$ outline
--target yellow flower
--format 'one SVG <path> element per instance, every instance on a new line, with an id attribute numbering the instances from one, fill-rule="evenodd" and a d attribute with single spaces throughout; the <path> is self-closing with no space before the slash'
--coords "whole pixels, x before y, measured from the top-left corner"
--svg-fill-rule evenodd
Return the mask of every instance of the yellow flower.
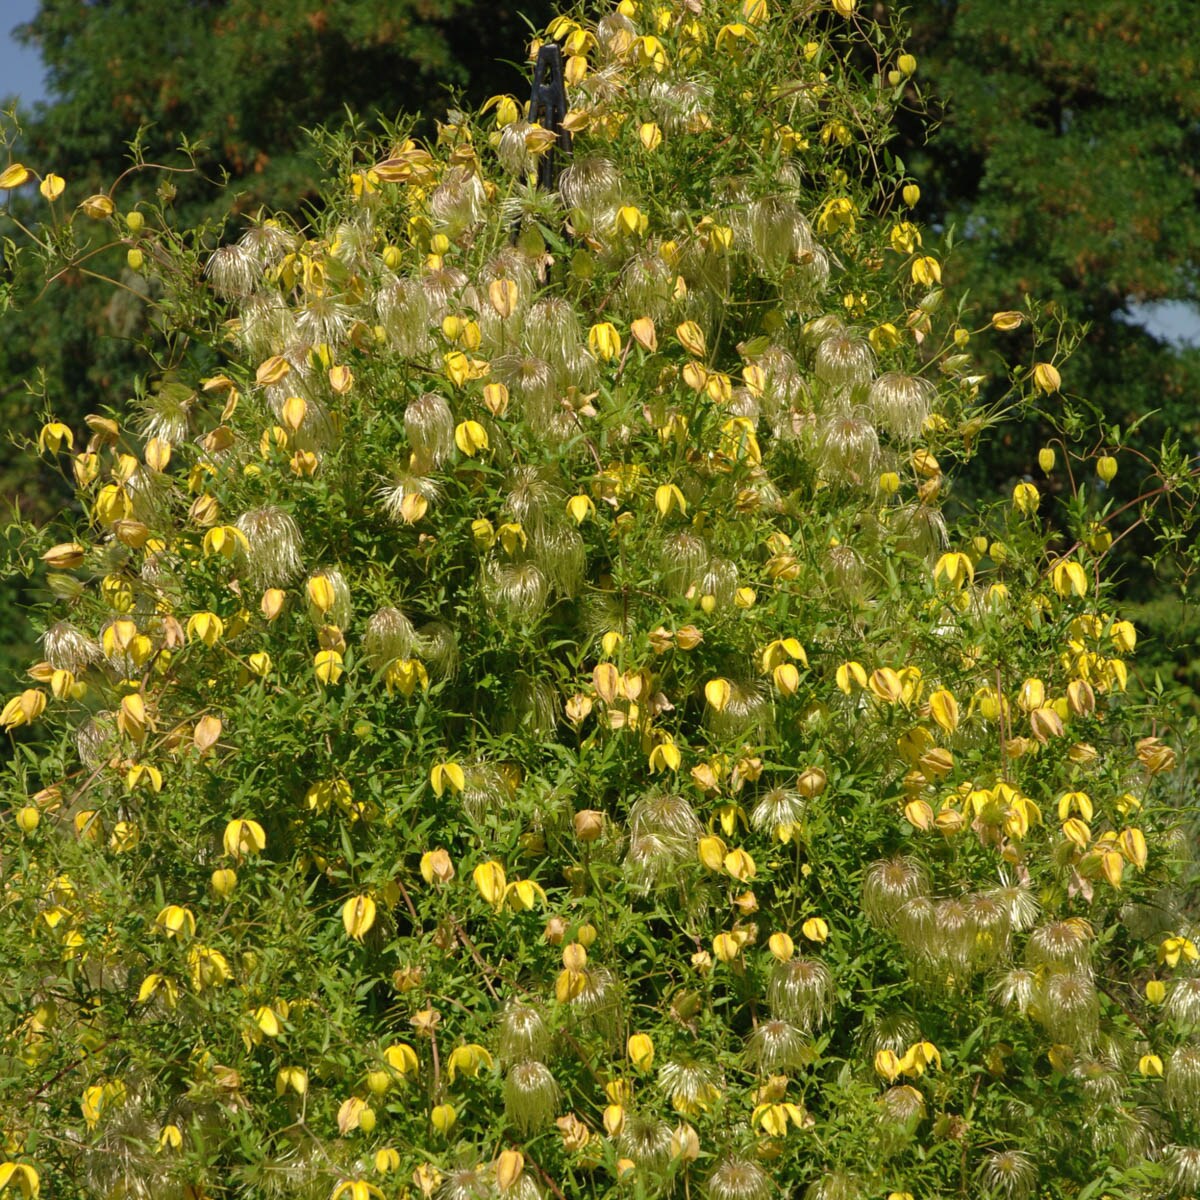
<path id="1" fill-rule="evenodd" d="M 648 761 L 650 769 L 655 772 L 663 770 L 677 771 L 681 763 L 681 753 L 669 735 L 662 735 L 662 740 L 656 744 L 650 752 Z"/>
<path id="2" fill-rule="evenodd" d="M 314 670 L 318 680 L 325 685 L 336 685 L 344 673 L 342 654 L 336 650 L 329 649 L 317 651 L 313 660 Z"/>
<path id="3" fill-rule="evenodd" d="M 436 796 L 441 797 L 447 785 L 455 793 L 461 792 L 465 784 L 465 776 L 462 768 L 455 762 L 436 763 L 431 770 L 430 777 L 432 787 Z"/>
<path id="4" fill-rule="evenodd" d="M 1032 375 L 1035 386 L 1041 392 L 1048 394 L 1058 391 L 1061 385 L 1061 377 L 1059 371 L 1050 363 L 1038 363 L 1033 368 Z"/>
<path id="5" fill-rule="evenodd" d="M 342 921 L 347 934 L 352 940 L 361 941 L 374 924 L 376 913 L 375 901 L 369 896 L 364 894 L 352 897 L 345 902 L 342 909 Z"/>
<path id="6" fill-rule="evenodd" d="M 453 1083 L 456 1077 L 460 1073 L 469 1077 L 475 1077 L 485 1068 L 490 1069 L 493 1065 L 492 1055 L 480 1044 L 465 1044 L 457 1047 L 452 1051 L 447 1061 L 447 1073 L 449 1082 Z"/>
<path id="7" fill-rule="evenodd" d="M 220 617 L 210 612 L 198 612 L 189 617 L 186 627 L 186 633 L 189 641 L 198 640 L 211 649 L 222 638 L 224 631 L 224 623 Z"/>
<path id="8" fill-rule="evenodd" d="M 628 1056 L 636 1069 L 642 1072 L 648 1072 L 653 1062 L 655 1054 L 653 1042 L 649 1035 L 642 1033 L 637 1033 L 630 1036 L 627 1041 L 627 1050 Z"/>
<path id="9" fill-rule="evenodd" d="M 1158 952 L 1158 961 L 1174 968 L 1182 961 L 1195 962 L 1200 960 L 1200 952 L 1191 940 L 1183 936 L 1173 935 L 1161 941 Z"/>
<path id="10" fill-rule="evenodd" d="M 878 1051 L 874 1058 L 874 1068 L 877 1074 L 888 1080 L 889 1084 L 894 1082 L 901 1072 L 901 1061 L 893 1050 L 885 1048 Z"/>
<path id="11" fill-rule="evenodd" d="M 1141 1075 L 1147 1077 L 1161 1077 L 1165 1071 L 1161 1057 L 1154 1054 L 1146 1054 L 1139 1059 L 1138 1070 Z"/>
<path id="12" fill-rule="evenodd" d="M 648 228 L 648 218 L 638 207 L 630 205 L 619 207 L 615 221 L 615 231 L 618 236 L 641 236 L 645 234 Z"/>
<path id="13" fill-rule="evenodd" d="M 1086 572 L 1081 564 L 1073 560 L 1060 559 L 1051 570 L 1051 580 L 1055 590 L 1062 597 L 1076 596 L 1083 597 L 1088 592 L 1088 582 Z"/>
<path id="14" fill-rule="evenodd" d="M 44 177 L 39 186 L 39 191 L 46 200 L 53 202 L 61 196 L 65 188 L 65 182 L 62 177 L 54 173 L 49 173 Z"/>
<path id="15" fill-rule="evenodd" d="M 831 0 L 831 5 L 834 11 L 840 16 L 848 19 L 853 15 L 857 7 L 857 0 Z"/>
<path id="16" fill-rule="evenodd" d="M 803 1128 L 807 1121 L 807 1115 L 801 1106 L 788 1102 L 782 1103 L 766 1103 L 757 1105 L 752 1111 L 752 1124 L 756 1124 L 766 1133 L 773 1137 L 782 1137 L 788 1132 L 789 1122 L 797 1128 Z"/>
<path id="17" fill-rule="evenodd" d="M 708 869 L 715 872 L 722 870 L 726 853 L 726 845 L 721 839 L 713 834 L 700 839 L 698 843 L 698 856 L 701 863 Z"/>
<path id="18" fill-rule="evenodd" d="M 37 441 L 39 452 L 44 453 L 48 450 L 51 454 L 57 454 L 64 445 L 69 450 L 74 450 L 74 437 L 70 428 L 61 422 L 51 421 L 44 425 L 39 433 Z"/>
<path id="19" fill-rule="evenodd" d="M 38 718 L 45 709 L 47 701 L 45 693 L 38 689 L 27 689 L 7 702 L 0 714 L 0 729 L 10 730 L 31 723 Z M 140 703 L 140 697 L 125 697 L 129 699 L 136 700 Z M 144 732 L 144 720 L 141 728 Z"/>
<path id="20" fill-rule="evenodd" d="M 836 670 L 835 679 L 838 688 L 846 695 L 850 695 L 855 686 L 864 690 L 868 684 L 868 678 L 865 668 L 859 663 L 855 661 L 850 661 L 840 665 Z"/>
<path id="21" fill-rule="evenodd" d="M 614 325 L 610 322 L 601 322 L 592 325 L 588 333 L 588 345 L 595 356 L 603 362 L 607 362 L 620 356 L 622 349 L 621 338 Z"/>
<path id="22" fill-rule="evenodd" d="M 918 226 L 909 221 L 905 220 L 897 223 L 890 232 L 889 238 L 892 249 L 899 253 L 906 255 L 910 254 L 923 243 Z"/>
<path id="23" fill-rule="evenodd" d="M 721 932 L 713 938 L 713 953 L 718 960 L 724 963 L 733 963 L 741 953 L 743 939 L 736 933 Z"/>
<path id="24" fill-rule="evenodd" d="M 911 277 L 914 284 L 927 287 L 941 283 L 941 269 L 938 260 L 931 256 L 921 256 L 914 260 L 911 267 Z"/>
<path id="25" fill-rule="evenodd" d="M 818 943 L 823 943 L 828 939 L 829 931 L 827 922 L 822 917 L 813 917 L 805 921 L 801 928 L 802 934 L 809 940 Z"/>
<path id="26" fill-rule="evenodd" d="M 904 686 L 899 674 L 892 668 L 885 667 L 874 670 L 867 681 L 868 688 L 875 697 L 883 703 L 896 704 L 903 698 Z"/>
<path id="27" fill-rule="evenodd" d="M 436 884 L 440 886 L 449 883 L 454 877 L 456 871 L 447 851 L 443 847 L 424 853 L 420 861 L 420 873 L 427 884 L 432 885 Z"/>
<path id="28" fill-rule="evenodd" d="M 11 164 L 0 173 L 0 190 L 10 190 L 22 186 L 30 177 L 30 171 L 20 162 Z"/>
<path id="29" fill-rule="evenodd" d="M 506 872 L 499 862 L 492 860 L 478 865 L 474 868 L 472 877 L 476 887 L 483 899 L 498 910 L 503 905 L 506 887 Z"/>
<path id="30" fill-rule="evenodd" d="M 1012 496 L 1013 507 L 1023 516 L 1031 517 L 1036 514 L 1040 501 L 1040 493 L 1035 485 L 1028 482 L 1017 483 L 1014 488 Z"/>
<path id="31" fill-rule="evenodd" d="M 471 419 L 458 424 L 454 434 L 455 442 L 461 452 L 467 457 L 473 457 L 481 451 L 485 451 L 490 447 L 487 433 L 483 426 Z"/>
<path id="32" fill-rule="evenodd" d="M 638 128 L 638 140 L 647 152 L 653 152 L 660 146 L 663 139 L 662 131 L 659 125 L 653 122 L 644 122 Z"/>
<path id="33" fill-rule="evenodd" d="M 394 1043 L 384 1050 L 382 1056 L 387 1066 L 402 1080 L 411 1074 L 416 1074 L 419 1070 L 419 1061 L 413 1047 L 406 1043 Z"/>
<path id="34" fill-rule="evenodd" d="M 194 935 L 196 927 L 196 920 L 194 915 L 187 907 L 173 904 L 165 907 L 158 913 L 154 924 L 169 937 L 176 937 L 182 935 L 189 937 Z"/>
<path id="35" fill-rule="evenodd" d="M 750 854 L 742 848 L 731 850 L 724 858 L 723 865 L 729 875 L 740 882 L 745 882 L 755 877 L 757 873 L 756 865 Z"/>
<path id="36" fill-rule="evenodd" d="M 667 67 L 667 58 L 665 50 L 658 38 L 653 36 L 643 36 L 635 39 L 634 46 L 639 64 L 645 66 L 649 66 L 657 73 L 661 73 Z"/>
<path id="37" fill-rule="evenodd" d="M 655 505 L 660 515 L 665 518 L 670 512 L 673 507 L 677 507 L 681 516 L 686 515 L 687 507 L 686 501 L 680 488 L 674 484 L 662 484 L 655 491 Z"/>
<path id="38" fill-rule="evenodd" d="M 931 715 L 936 723 L 948 734 L 953 734 L 959 725 L 959 711 L 957 701 L 951 692 L 945 689 L 940 689 L 931 694 L 929 702 Z"/>
<path id="39" fill-rule="evenodd" d="M 193 986 L 196 991 L 201 991 L 206 988 L 218 986 L 226 982 L 232 977 L 227 960 L 220 952 L 201 945 L 195 945 L 188 951 L 188 963 L 192 978 Z"/>
<path id="40" fill-rule="evenodd" d="M 436 1106 L 432 1109 L 430 1116 L 431 1123 L 438 1132 L 444 1135 L 450 1131 L 456 1122 L 458 1114 L 452 1104 L 444 1103 Z"/>
<path id="41" fill-rule="evenodd" d="M 350 1200 L 385 1200 L 384 1195 L 380 1188 L 360 1178 L 343 1180 L 335 1186 L 330 1196 L 330 1200 L 340 1200 L 344 1195 Z"/>
<path id="42" fill-rule="evenodd" d="M 307 1093 L 309 1080 L 307 1072 L 302 1066 L 281 1067 L 277 1072 L 275 1086 L 277 1096 L 282 1096 L 286 1091 L 291 1090 L 301 1097 Z"/>
<path id="43" fill-rule="evenodd" d="M 793 939 L 785 932 L 780 931 L 771 934 L 768 940 L 768 948 L 771 954 L 780 962 L 786 963 L 792 959 L 795 951 Z"/>
<path id="44" fill-rule="evenodd" d="M 545 892 L 540 885 L 531 880 L 526 879 L 511 882 L 506 885 L 503 896 L 503 903 L 517 912 L 531 911 L 539 900 L 544 904 L 547 900 Z"/>
<path id="45" fill-rule="evenodd" d="M 210 879 L 214 892 L 219 896 L 227 899 L 236 886 L 237 878 L 236 872 L 230 868 L 218 868 L 212 872 Z"/>
<path id="46" fill-rule="evenodd" d="M 223 835 L 223 845 L 225 853 L 240 861 L 247 856 L 259 853 L 265 848 L 265 833 L 262 827 L 257 821 L 246 819 L 236 819 L 228 822 Z"/>

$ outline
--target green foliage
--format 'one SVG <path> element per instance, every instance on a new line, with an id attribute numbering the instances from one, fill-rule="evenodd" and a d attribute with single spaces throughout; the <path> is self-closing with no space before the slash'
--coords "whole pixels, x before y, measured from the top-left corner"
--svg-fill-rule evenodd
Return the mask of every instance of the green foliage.
<path id="1" fill-rule="evenodd" d="M 52 530 L 15 529 L 9 561 L 29 578 L 45 570 L 44 657 L 0 711 L 14 744 L 5 779 L 0 1112 L 9 1181 L 66 1196 L 707 1197 L 717 1200 L 1183 1195 L 1194 1189 L 1200 1155 L 1200 942 L 1186 909 L 1192 815 L 1170 698 L 1136 683 L 1136 629 L 1111 604 L 1100 450 L 1082 409 L 1061 498 L 1025 483 L 1007 502 L 967 508 L 952 530 L 942 509 L 956 464 L 975 456 L 1002 415 L 1052 403 L 1075 330 L 1031 301 L 1002 321 L 1027 355 L 995 368 L 972 353 L 972 313 L 941 290 L 942 266 L 903 213 L 908 177 L 886 150 L 898 101 L 896 31 L 824 5 L 651 13 L 626 0 L 595 22 L 561 17 L 546 32 L 566 49 L 574 149 L 552 194 L 530 184 L 547 139 L 508 104 L 450 118 L 428 144 L 403 127 L 325 137 L 320 200 L 306 225 L 257 213 L 209 226 L 182 222 L 163 183 L 28 226 L 26 248 L 62 285 L 101 244 L 122 255 L 159 329 L 127 401 L 79 421 L 49 419 L 28 449 L 73 481 L 76 504 Z M 1186 459 L 1160 461 L 1180 505 L 1196 502 Z"/>

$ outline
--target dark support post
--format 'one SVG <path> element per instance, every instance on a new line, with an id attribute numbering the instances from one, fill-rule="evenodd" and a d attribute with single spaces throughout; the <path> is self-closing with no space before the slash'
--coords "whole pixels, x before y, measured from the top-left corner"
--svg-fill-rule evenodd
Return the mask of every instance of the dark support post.
<path id="1" fill-rule="evenodd" d="M 555 42 L 541 46 L 535 65 L 528 118 L 531 124 L 539 124 L 556 135 L 556 145 L 541 155 L 538 165 L 537 184 L 540 189 L 553 190 L 560 165 L 558 156 L 569 154 L 571 149 L 571 135 L 562 125 L 568 111 L 563 74 L 563 61 L 560 47 Z"/>

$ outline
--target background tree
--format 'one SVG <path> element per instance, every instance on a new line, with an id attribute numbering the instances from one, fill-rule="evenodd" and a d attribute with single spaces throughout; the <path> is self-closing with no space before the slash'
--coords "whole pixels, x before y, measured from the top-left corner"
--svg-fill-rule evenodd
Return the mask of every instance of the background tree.
<path id="1" fill-rule="evenodd" d="M 902 121 L 898 149 L 921 183 L 920 213 L 931 227 L 956 232 L 947 275 L 985 309 L 1019 307 L 1023 296 L 1041 296 L 1090 330 L 1073 357 L 1065 389 L 1088 401 L 1108 425 L 1126 428 L 1145 416 L 1109 492 L 1120 504 L 1131 500 L 1144 479 L 1135 452 L 1155 452 L 1164 437 L 1178 438 L 1188 458 L 1200 452 L 1200 350 L 1175 348 L 1137 323 L 1137 304 L 1159 301 L 1195 302 L 1200 291 L 1200 34 L 1193 5 L 1179 0 L 1150 4 L 1129 0 L 1023 2 L 1019 0 L 946 1 L 912 6 L 909 48 L 917 56 L 920 86 L 941 111 L 941 122 L 929 139 L 918 120 Z M 1178 657 L 1179 677 L 1195 686 L 1200 680 L 1187 631 L 1195 622 L 1171 599 L 1179 580 L 1169 564 L 1149 590 L 1139 557 L 1156 549 L 1152 537 L 1136 535 L 1126 542 L 1125 578 L 1136 601 L 1157 589 L 1161 597 L 1137 613 Z M 1044 480 L 1035 457 L 1053 427 L 1033 423 L 1008 433 L 962 482 L 978 494 L 1022 476 Z M 1061 461 L 1051 487 L 1065 483 Z"/>

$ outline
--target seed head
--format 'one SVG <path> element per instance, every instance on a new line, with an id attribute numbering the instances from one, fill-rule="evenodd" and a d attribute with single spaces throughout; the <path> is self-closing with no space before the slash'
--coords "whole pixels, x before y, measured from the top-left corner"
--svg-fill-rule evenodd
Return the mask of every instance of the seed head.
<path id="1" fill-rule="evenodd" d="M 769 1200 L 772 1190 L 770 1179 L 762 1169 L 749 1159 L 731 1156 L 723 1159 L 713 1171 L 706 1183 L 706 1194 L 709 1200 Z"/>
<path id="2" fill-rule="evenodd" d="M 61 620 L 47 628 L 41 639 L 46 660 L 54 670 L 65 670 L 77 676 L 90 665 L 99 660 L 102 654 L 101 647 L 69 621 Z"/>
<path id="3" fill-rule="evenodd" d="M 407 616 L 398 608 L 386 606 L 373 614 L 367 621 L 363 637 L 364 652 L 370 666 L 377 671 L 384 670 L 398 659 L 407 659 L 416 656 L 416 631 Z"/>
<path id="4" fill-rule="evenodd" d="M 671 1152 L 672 1129 L 667 1122 L 653 1115 L 633 1112 L 628 1112 L 617 1140 L 618 1154 L 633 1160 L 638 1166 L 652 1172 L 660 1171 L 668 1164 Z"/>
<path id="5" fill-rule="evenodd" d="M 811 1032 L 828 1020 L 832 1012 L 835 998 L 835 987 L 833 977 L 824 963 L 816 959 L 796 957 L 789 961 L 775 963 L 768 988 L 768 1001 L 775 1016 L 794 1023 L 806 1032 Z"/>
<path id="6" fill-rule="evenodd" d="M 891 859 L 874 861 L 866 870 L 863 887 L 863 908 L 869 919 L 878 928 L 884 930 L 892 928 L 899 911 L 913 897 L 927 897 L 929 889 L 928 877 L 922 865 L 916 859 L 899 856 Z"/>
<path id="7" fill-rule="evenodd" d="M 1031 1194 L 1036 1183 L 1037 1173 L 1032 1160 L 1027 1154 L 1017 1150 L 1007 1150 L 988 1155 L 981 1168 L 981 1179 L 992 1195 L 1002 1197 L 1006 1200 L 1026 1200 Z"/>
<path id="8" fill-rule="evenodd" d="M 406 434 L 421 470 L 429 470 L 440 466 L 454 454 L 454 414 L 445 398 L 435 393 L 427 392 L 410 402 L 406 407 L 403 420 Z"/>
<path id="9" fill-rule="evenodd" d="M 509 1070 L 504 1083 L 504 1100 L 506 1117 L 525 1135 L 550 1124 L 557 1112 L 559 1090 L 549 1068 L 543 1063 L 533 1059 L 514 1064 Z"/>
<path id="10" fill-rule="evenodd" d="M 1061 970 L 1051 972 L 1042 980 L 1031 1013 L 1043 1024 L 1054 1041 L 1071 1045 L 1087 1045 L 1099 1024 L 1099 1006 L 1094 985 L 1090 977 L 1083 974 Z"/>
<path id="11" fill-rule="evenodd" d="M 274 506 L 266 506 L 243 513 L 236 521 L 236 526 L 245 536 L 248 548 L 245 558 L 247 574 L 252 585 L 259 590 L 271 587 L 286 587 L 303 569 L 302 549 L 303 541 L 301 531 L 293 518 L 282 509 Z"/>
<path id="12" fill-rule="evenodd" d="M 1164 1093 L 1168 1107 L 1185 1120 L 1195 1120 L 1200 1113 L 1200 1044 L 1184 1044 L 1177 1047 L 1168 1058 L 1164 1075 L 1165 1088 Z"/>
<path id="13" fill-rule="evenodd" d="M 1093 933 L 1087 922 L 1076 918 L 1048 923 L 1034 930 L 1029 939 L 1026 953 L 1030 963 L 1069 971 L 1086 969 L 1089 961 Z"/>
<path id="14" fill-rule="evenodd" d="M 431 194 L 429 200 L 429 211 L 436 227 L 454 241 L 480 220 L 486 208 L 487 198 L 482 182 L 476 173 L 463 167 L 451 167 L 443 176 L 441 181 Z M 502 144 L 501 155 L 505 152 Z"/>
<path id="15" fill-rule="evenodd" d="M 920 436 L 936 395 L 936 389 L 931 382 L 921 377 L 894 372 L 888 372 L 874 379 L 870 386 L 867 404 L 872 418 L 885 432 L 902 441 L 914 441 Z"/>
<path id="16" fill-rule="evenodd" d="M 746 1047 L 746 1057 L 760 1073 L 768 1074 L 798 1070 L 812 1061 L 813 1051 L 810 1041 L 803 1030 L 783 1019 L 775 1018 L 768 1020 L 760 1021 L 747 1038 Z"/>
<path id="17" fill-rule="evenodd" d="M 499 1021 L 498 1052 L 502 1065 L 511 1065 L 525 1061 L 543 1059 L 550 1045 L 551 1035 L 540 1013 L 532 1006 L 516 1002 L 509 1002 L 501 1013 Z"/>

